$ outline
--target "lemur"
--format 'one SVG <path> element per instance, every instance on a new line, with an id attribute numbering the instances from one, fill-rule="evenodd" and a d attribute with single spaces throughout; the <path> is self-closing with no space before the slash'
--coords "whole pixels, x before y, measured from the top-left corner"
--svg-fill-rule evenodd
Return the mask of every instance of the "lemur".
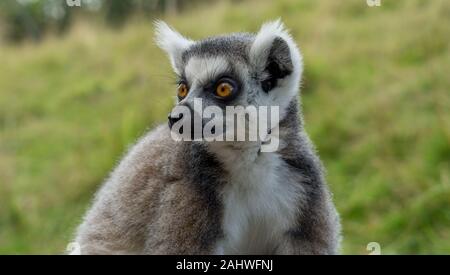
<path id="1" fill-rule="evenodd" d="M 95 196 L 94 202 L 78 229 L 75 240 L 80 246 L 81 254 L 339 254 L 340 234 L 340 221 L 325 180 L 323 167 L 305 130 L 299 100 L 299 91 L 303 66 L 302 56 L 293 39 L 281 22 L 277 20 L 263 24 L 258 33 L 236 33 L 212 37 L 197 42 L 186 38 L 160 20 L 155 23 L 157 44 L 167 53 L 174 71 L 178 78 L 178 105 L 190 106 L 195 98 L 201 98 L 206 106 L 218 106 L 223 109 L 227 106 L 278 106 L 280 115 L 278 127 L 280 144 L 276 152 L 260 152 L 260 142 L 227 142 L 175 141 L 170 134 L 170 127 L 177 118 L 169 117 L 169 123 L 160 126 L 144 135 L 126 154 Z M 227 89 L 218 96 L 218 88 L 225 85 Z"/>

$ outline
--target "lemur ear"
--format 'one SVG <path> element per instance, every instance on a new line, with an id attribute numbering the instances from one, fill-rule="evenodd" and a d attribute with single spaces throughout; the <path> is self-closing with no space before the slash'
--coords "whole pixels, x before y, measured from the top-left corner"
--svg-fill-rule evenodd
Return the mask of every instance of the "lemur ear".
<path id="1" fill-rule="evenodd" d="M 158 46 L 168 54 L 170 61 L 175 72 L 179 74 L 182 66 L 182 56 L 183 52 L 189 48 L 189 47 L 195 42 L 187 38 L 186 38 L 166 24 L 165 22 L 158 20 L 154 22 L 155 30 L 155 39 Z"/>
<path id="2" fill-rule="evenodd" d="M 300 75 L 302 67 L 302 61 L 300 53 L 295 43 L 290 35 L 285 29 L 280 19 L 263 24 L 259 32 L 258 32 L 250 49 L 250 61 L 256 72 L 261 73 L 264 77 L 262 84 L 263 89 L 267 92 L 276 87 L 279 79 L 282 79 L 293 74 Z"/>

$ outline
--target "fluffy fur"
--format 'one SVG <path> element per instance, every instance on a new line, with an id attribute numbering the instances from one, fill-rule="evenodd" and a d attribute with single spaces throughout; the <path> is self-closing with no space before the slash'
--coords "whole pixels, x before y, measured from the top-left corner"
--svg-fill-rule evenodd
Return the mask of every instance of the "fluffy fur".
<path id="1" fill-rule="evenodd" d="M 205 106 L 217 106 L 224 109 L 228 106 L 279 106 L 281 113 L 280 125 L 272 125 L 279 129 L 280 147 L 278 151 L 270 153 L 261 153 L 261 141 L 251 142 L 178 142 L 171 139 L 168 125 L 163 125 L 146 134 L 126 155 L 97 194 L 92 206 L 78 230 L 76 240 L 81 246 L 82 254 L 334 254 L 339 251 L 340 223 L 324 178 L 322 166 L 304 129 L 297 96 L 303 67 L 301 55 L 292 38 L 279 20 L 263 25 L 257 34 L 240 33 L 214 37 L 195 42 L 185 38 L 162 22 L 156 23 L 157 42 L 167 53 L 178 77 L 189 83 L 189 95 L 176 104 L 190 106 L 193 98 L 202 98 Z M 230 102 L 219 102 L 207 92 L 208 83 L 225 74 L 234 78 L 240 85 L 240 94 Z"/>
<path id="2" fill-rule="evenodd" d="M 179 73 L 177 68 L 179 68 L 181 64 L 181 54 L 195 42 L 189 39 L 184 37 L 180 34 L 168 26 L 165 22 L 161 21 L 156 21 L 155 24 L 156 42 L 159 47 L 165 51 L 166 51 L 169 56 L 172 66 L 177 73 Z"/>

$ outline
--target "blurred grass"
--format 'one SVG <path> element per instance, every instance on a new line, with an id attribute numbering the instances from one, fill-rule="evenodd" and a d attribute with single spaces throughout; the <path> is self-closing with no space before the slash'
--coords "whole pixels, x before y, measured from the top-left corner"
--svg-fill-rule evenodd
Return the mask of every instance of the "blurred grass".
<path id="1" fill-rule="evenodd" d="M 446 0 L 426 1 L 382 1 L 382 7 L 370 8 L 362 0 L 340 1 L 241 1 L 223 2 L 165 18 L 183 33 L 194 38 L 231 31 L 256 31 L 262 22 L 281 16 L 299 43 L 305 57 L 305 73 L 302 97 L 307 128 L 328 171 L 327 177 L 342 219 L 344 230 L 343 253 L 367 254 L 366 245 L 373 240 L 380 243 L 383 254 L 450 253 L 450 77 L 450 4 Z M 81 21 L 63 39 L 51 38 L 38 45 L 0 46 L 0 253 L 61 253 L 72 236 L 95 191 L 129 145 L 155 124 L 163 122 L 173 102 L 173 79 L 166 56 L 152 43 L 153 30 L 150 22 L 137 20 L 116 31 Z"/>

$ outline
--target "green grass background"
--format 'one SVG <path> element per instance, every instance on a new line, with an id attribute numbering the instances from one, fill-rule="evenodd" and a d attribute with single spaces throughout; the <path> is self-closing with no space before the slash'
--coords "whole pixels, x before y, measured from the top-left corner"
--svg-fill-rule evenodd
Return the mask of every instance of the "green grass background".
<path id="1" fill-rule="evenodd" d="M 306 126 L 328 171 L 327 178 L 343 223 L 343 253 L 367 254 L 366 244 L 373 241 L 380 242 L 382 254 L 450 253 L 450 2 L 443 0 L 426 1 L 412 0 L 405 1 L 383 0 L 381 7 L 368 8 L 364 0 L 337 1 L 283 0 L 279 1 L 243 1 L 221 2 L 204 6 L 176 15 L 162 17 L 183 33 L 193 38 L 234 31 L 257 31 L 262 22 L 280 17 L 291 30 L 304 55 L 305 71 L 302 94 Z M 128 147 L 149 128 L 163 122 L 174 101 L 173 77 L 167 59 L 152 41 L 153 32 L 151 22 L 136 19 L 118 31 L 81 19 L 72 30 L 62 38 L 50 37 L 40 44 L 0 45 L 0 253 L 16 254 L 23 253 L 62 253 L 73 234 L 94 193 Z"/>

